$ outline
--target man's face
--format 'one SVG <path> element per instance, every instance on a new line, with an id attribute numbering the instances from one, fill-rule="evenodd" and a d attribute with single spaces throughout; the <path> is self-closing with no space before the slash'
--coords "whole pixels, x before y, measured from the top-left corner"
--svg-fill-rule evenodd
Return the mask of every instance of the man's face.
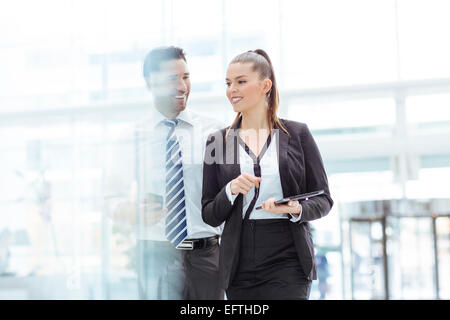
<path id="1" fill-rule="evenodd" d="M 160 70 L 151 74 L 150 81 L 150 88 L 154 97 L 156 107 L 164 114 L 175 117 L 186 108 L 187 101 L 190 91 L 190 77 L 186 62 L 181 59 L 173 59 L 175 60 L 163 61 L 160 65 Z"/>

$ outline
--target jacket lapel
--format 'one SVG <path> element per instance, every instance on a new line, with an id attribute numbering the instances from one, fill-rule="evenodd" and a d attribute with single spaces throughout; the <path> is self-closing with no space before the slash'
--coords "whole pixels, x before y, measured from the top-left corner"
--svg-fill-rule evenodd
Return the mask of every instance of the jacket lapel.
<path id="1" fill-rule="evenodd" d="M 240 175 L 241 173 L 239 159 L 239 144 L 237 138 L 237 130 L 239 127 L 242 118 L 241 116 L 233 126 L 230 131 L 225 144 L 225 150 L 224 159 L 229 176 L 233 179 Z"/>
<path id="2" fill-rule="evenodd" d="M 277 124 L 274 129 L 278 129 L 276 133 L 278 136 L 278 144 L 277 148 L 279 169 L 281 184 L 284 198 L 290 195 L 289 184 L 290 186 L 289 179 L 289 169 L 288 171 L 289 166 L 287 152 L 290 138 Z"/>

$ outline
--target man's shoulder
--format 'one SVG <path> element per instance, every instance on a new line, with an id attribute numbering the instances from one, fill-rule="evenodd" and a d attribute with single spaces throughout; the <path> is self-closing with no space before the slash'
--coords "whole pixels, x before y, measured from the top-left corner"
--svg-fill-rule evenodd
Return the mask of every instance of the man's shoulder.
<path id="1" fill-rule="evenodd" d="M 156 126 L 155 122 L 151 117 L 145 116 L 141 119 L 139 119 L 134 122 L 131 128 L 130 132 L 135 135 L 142 136 L 148 135 L 154 133 L 156 130 Z"/>
<path id="2" fill-rule="evenodd" d="M 211 133 L 218 131 L 219 131 L 225 127 L 226 127 L 226 123 L 221 120 L 214 118 L 213 118 L 206 114 L 195 111 L 190 111 L 190 115 L 192 119 L 194 127 L 195 126 L 200 127 L 205 131 L 207 131 Z"/>

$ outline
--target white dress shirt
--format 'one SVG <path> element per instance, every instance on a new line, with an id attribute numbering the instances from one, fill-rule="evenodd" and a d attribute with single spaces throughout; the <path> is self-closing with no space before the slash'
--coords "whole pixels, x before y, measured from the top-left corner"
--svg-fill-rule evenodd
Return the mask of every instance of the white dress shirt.
<path id="1" fill-rule="evenodd" d="M 283 214 L 277 214 L 265 211 L 264 209 L 256 210 L 255 208 L 262 205 L 262 203 L 272 197 L 278 200 L 283 198 L 283 194 L 279 171 L 277 148 L 278 140 L 276 134 L 273 134 L 271 142 L 260 160 L 261 176 L 261 181 L 259 185 L 259 195 L 254 207 L 249 216 L 249 219 L 289 219 L 293 222 L 299 221 L 301 217 L 301 211 L 299 215 Z M 239 143 L 239 156 L 241 173 L 247 173 L 254 176 L 253 160 L 249 154 L 248 155 L 243 146 Z M 252 187 L 246 195 L 243 195 L 243 209 L 242 213 L 243 219 L 255 193 L 255 187 Z M 230 186 L 231 180 L 226 187 L 226 193 L 229 200 L 233 204 L 238 194 L 232 195 Z"/>
<path id="2" fill-rule="evenodd" d="M 204 222 L 201 215 L 201 204 L 203 177 L 203 160 L 206 143 L 209 134 L 225 127 L 225 124 L 213 119 L 207 118 L 191 111 L 187 107 L 177 118 L 179 122 L 175 129 L 175 134 L 179 142 L 182 155 L 183 173 L 185 196 L 187 230 L 188 234 L 187 239 L 208 237 L 221 234 L 222 226 L 216 227 L 211 227 Z M 165 190 L 165 168 L 166 140 L 169 128 L 161 122 L 166 119 L 162 114 L 155 110 L 142 125 L 138 130 L 139 137 L 139 162 L 140 194 L 145 195 L 151 193 L 163 196 L 163 206 L 166 207 Z M 162 218 L 158 223 L 148 227 L 139 227 L 138 238 L 157 241 L 166 241 L 165 230 L 165 222 Z"/>

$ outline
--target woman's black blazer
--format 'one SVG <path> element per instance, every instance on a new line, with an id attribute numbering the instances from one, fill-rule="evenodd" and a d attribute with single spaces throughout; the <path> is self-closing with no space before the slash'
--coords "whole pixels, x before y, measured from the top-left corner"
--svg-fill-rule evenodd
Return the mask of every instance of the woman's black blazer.
<path id="1" fill-rule="evenodd" d="M 279 119 L 288 132 L 289 135 L 276 125 L 274 134 L 278 134 L 279 145 L 278 150 L 280 178 L 284 197 L 320 190 L 325 190 L 323 194 L 302 202 L 302 213 L 300 221 L 295 223 L 290 223 L 290 228 L 293 234 L 296 250 L 303 270 L 309 280 L 317 280 L 314 258 L 314 249 L 310 229 L 309 222 L 327 215 L 333 205 L 333 201 L 330 196 L 327 177 L 319 150 L 306 124 L 287 120 Z M 232 206 L 228 199 L 225 190 L 227 183 L 241 174 L 239 162 L 239 151 L 236 131 L 232 130 L 225 141 L 226 128 L 208 136 L 206 147 L 203 171 L 202 218 L 208 224 L 215 227 L 225 222 L 220 244 L 220 278 L 223 289 L 227 289 L 236 272 L 239 254 L 239 245 L 242 220 L 243 197 L 240 193 Z M 231 129 L 236 129 L 239 121 Z"/>

